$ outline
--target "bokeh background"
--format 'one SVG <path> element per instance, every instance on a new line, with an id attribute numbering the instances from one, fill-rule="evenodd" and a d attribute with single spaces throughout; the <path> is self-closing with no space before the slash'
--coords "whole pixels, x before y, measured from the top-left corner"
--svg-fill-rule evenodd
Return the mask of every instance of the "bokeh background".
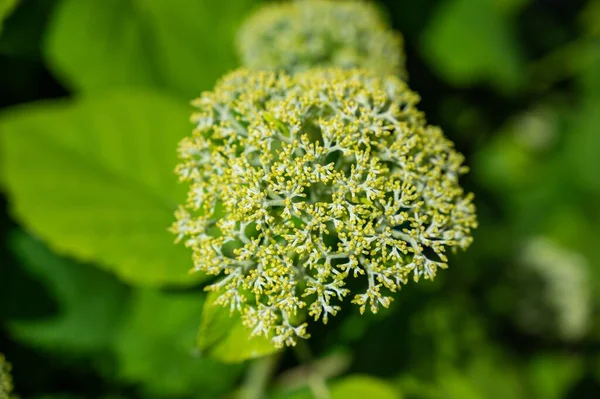
<path id="1" fill-rule="evenodd" d="M 166 231 L 181 192 L 172 173 L 175 163 L 175 143 L 190 131 L 188 102 L 238 64 L 234 48 L 235 31 L 244 17 L 262 2 L 255 0 L 0 0 L 0 349 L 12 363 L 16 388 L 21 397 L 126 398 L 224 398 L 242 382 L 246 364 L 223 364 L 194 348 L 204 300 L 201 285 L 187 274 L 189 256 Z M 365 374 L 383 379 L 403 398 L 443 399 L 532 398 L 600 398 L 600 28 L 600 0 L 388 0 L 379 2 L 394 28 L 404 34 L 410 87 L 420 94 L 429 123 L 440 125 L 464 155 L 471 170 L 462 183 L 475 194 L 480 222 L 472 248 L 451 258 L 449 270 L 439 273 L 436 281 L 406 285 L 389 311 L 370 317 L 349 309 L 326 326 L 315 325 L 309 345 L 315 356 L 331 363 L 331 375 Z M 286 382 L 300 363 L 292 352 L 284 354 L 272 398 L 286 397 Z"/>

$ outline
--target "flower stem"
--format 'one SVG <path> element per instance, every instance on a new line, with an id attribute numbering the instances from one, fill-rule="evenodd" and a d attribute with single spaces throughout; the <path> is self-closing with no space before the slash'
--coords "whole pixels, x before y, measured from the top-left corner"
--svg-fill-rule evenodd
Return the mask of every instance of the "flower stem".
<path id="1" fill-rule="evenodd" d="M 238 397 L 241 399 L 262 399 L 266 397 L 265 392 L 270 379 L 278 363 L 280 356 L 279 352 L 269 356 L 254 360 L 248 370 L 245 380 Z"/>
<path id="2" fill-rule="evenodd" d="M 329 391 L 327 387 L 325 379 L 316 367 L 314 367 L 314 359 L 309 346 L 304 341 L 300 340 L 294 348 L 297 356 L 300 361 L 309 365 L 308 369 L 307 382 L 312 394 L 315 399 L 329 399 L 330 397 Z"/>

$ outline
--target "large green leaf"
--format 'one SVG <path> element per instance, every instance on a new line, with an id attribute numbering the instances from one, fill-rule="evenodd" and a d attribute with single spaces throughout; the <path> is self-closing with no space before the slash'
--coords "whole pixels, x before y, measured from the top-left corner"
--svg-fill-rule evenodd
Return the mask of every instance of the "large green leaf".
<path id="1" fill-rule="evenodd" d="M 176 93 L 190 98 L 198 95 L 201 90 L 210 88 L 216 79 L 229 69 L 236 67 L 234 40 L 237 27 L 256 0 L 230 0 L 226 2 L 190 0 L 138 0 L 134 1 L 112 0 L 64 0 L 58 9 L 51 25 L 46 52 L 50 65 L 63 80 L 75 89 L 86 91 L 125 86 L 146 86 L 165 87 Z"/>
<path id="2" fill-rule="evenodd" d="M 59 306 L 59 314 L 42 319 L 9 322 L 8 327 L 12 335 L 19 340 L 41 348 L 57 351 L 75 351 L 79 353 L 100 352 L 108 346 L 121 319 L 123 306 L 128 297 L 128 289 L 113 277 L 102 271 L 89 265 L 79 264 L 51 253 L 41 242 L 23 233 L 13 235 L 11 241 L 13 250 L 31 274 L 42 281 L 50 290 L 57 299 Z"/>
<path id="3" fill-rule="evenodd" d="M 133 304 L 132 313 L 122 328 L 115 342 L 119 370 L 122 378 L 130 382 L 141 384 L 145 393 L 150 396 L 192 397 L 197 398 L 214 397 L 230 388 L 234 382 L 240 370 L 238 366 L 227 366 L 197 354 L 194 344 L 198 323 L 202 314 L 203 300 L 204 295 L 200 293 L 165 293 L 153 290 L 145 289 L 138 292 Z"/>
<path id="4" fill-rule="evenodd" d="M 230 314 L 229 309 L 213 303 L 219 294 L 210 292 L 204 306 L 203 315 L 197 342 L 198 348 L 203 354 L 227 363 L 238 363 L 248 359 L 252 359 L 268 355 L 277 351 L 270 340 L 262 336 L 258 337 L 250 337 L 250 332 L 243 326 L 238 313 Z"/>
<path id="5" fill-rule="evenodd" d="M 121 92 L 99 97 L 58 103 L 42 103 L 11 110 L 0 117 L 0 144 L 3 151 L 0 165 L 13 213 L 24 224 L 49 244 L 51 248 L 85 261 L 97 261 L 127 281 L 145 284 L 191 284 L 197 279 L 187 273 L 191 263 L 190 255 L 184 247 L 173 243 L 174 238 L 167 230 L 173 219 L 173 212 L 185 196 L 173 173 L 176 162 L 176 147 L 178 140 L 190 130 L 187 106 L 151 92 Z"/>
<path id="6" fill-rule="evenodd" d="M 501 12 L 508 5 L 498 4 L 491 0 L 447 0 L 441 4 L 424 32 L 423 41 L 424 53 L 432 68 L 450 83 L 459 86 L 466 86 L 482 82 L 490 82 L 503 91 L 512 91 L 522 82 L 522 61 L 517 41 L 511 36 L 511 21 L 508 15 Z"/>

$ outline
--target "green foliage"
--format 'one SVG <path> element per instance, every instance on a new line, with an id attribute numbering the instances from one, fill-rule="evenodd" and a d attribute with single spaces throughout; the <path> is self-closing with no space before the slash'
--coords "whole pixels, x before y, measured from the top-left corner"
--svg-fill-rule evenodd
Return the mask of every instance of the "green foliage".
<path id="1" fill-rule="evenodd" d="M 131 309 L 131 313 L 120 329 L 115 339 L 115 348 L 120 378 L 141 385 L 143 392 L 149 397 L 182 396 L 187 395 L 196 398 L 209 398 L 225 392 L 235 380 L 240 368 L 233 366 L 227 366 L 199 354 L 194 347 L 198 323 L 202 315 L 203 301 L 203 293 L 168 293 L 145 289 L 136 293 Z"/>
<path id="2" fill-rule="evenodd" d="M 9 330 L 16 339 L 42 349 L 55 351 L 84 353 L 99 352 L 108 348 L 115 329 L 120 321 L 121 315 L 119 311 L 128 298 L 128 289 L 116 281 L 114 277 L 90 265 L 76 263 L 68 259 L 62 258 L 52 253 L 37 240 L 23 233 L 15 233 L 12 239 L 12 248 L 30 273 L 38 279 L 46 283 L 58 301 L 59 314 L 42 319 L 14 321 L 9 323 Z"/>
<path id="3" fill-rule="evenodd" d="M 401 397 L 399 393 L 388 383 L 380 379 L 368 376 L 354 375 L 342 379 L 333 383 L 330 389 L 330 395 L 331 399 L 358 399 L 362 398 L 379 399 L 400 399 Z"/>
<path id="4" fill-rule="evenodd" d="M 600 106 L 600 74 L 598 66 L 600 62 L 600 43 L 596 39 L 591 47 L 586 47 L 587 51 L 586 55 L 591 61 L 583 70 L 577 82 L 582 89 L 579 107 L 573 112 L 570 132 L 567 138 L 566 149 L 570 162 L 573 166 L 573 175 L 583 190 L 590 189 L 595 191 L 596 195 L 600 196 L 600 180 L 597 174 L 598 149 L 600 149 L 600 135 L 596 132 L 600 122 L 600 115 L 597 111 Z"/>
<path id="5" fill-rule="evenodd" d="M 13 10 L 17 5 L 19 0 L 0 0 L 0 34 L 2 31 L 2 23 L 4 19 L 8 17 Z"/>
<path id="6" fill-rule="evenodd" d="M 31 80 L 31 72 L 22 70 L 15 68 L 10 68 L 10 61 L 33 61 L 38 62 L 37 69 L 40 70 L 39 60 L 41 57 L 42 40 L 46 31 L 45 28 L 50 17 L 50 12 L 55 4 L 61 0 L 31 0 L 23 1 L 17 0 L 9 16 L 2 25 L 0 35 L 0 54 L 8 56 L 4 61 L 9 61 L 6 68 L 3 73 L 10 72 L 11 81 L 18 77 L 24 80 L 28 76 Z M 28 82 L 28 84 L 35 87 L 34 82 Z M 26 93 L 26 88 L 22 88 L 21 91 Z M 16 94 L 25 94 L 23 93 L 13 93 Z"/>
<path id="7" fill-rule="evenodd" d="M 573 385 L 583 375 L 583 365 L 580 358 L 570 355 L 544 354 L 532 359 L 526 370 L 528 381 L 529 379 L 535 397 L 549 399 L 558 399 L 563 398 L 567 395 L 569 390 Z"/>
<path id="8" fill-rule="evenodd" d="M 189 130 L 186 107 L 154 92 L 119 92 L 104 96 L 57 103 L 43 103 L 26 106 L 3 115 L 0 121 L 0 142 L 4 150 L 1 166 L 3 180 L 10 195 L 14 214 L 54 249 L 85 261 L 96 261 L 125 280 L 145 284 L 191 284 L 195 279 L 187 274 L 190 264 L 187 249 L 173 245 L 173 239 L 167 231 L 177 202 L 183 197 L 172 171 L 176 162 L 175 146 L 179 139 Z"/>
<path id="9" fill-rule="evenodd" d="M 433 379 L 419 379 L 412 376 L 404 376 L 398 380 L 400 388 L 409 398 L 428 399 L 501 399 L 505 398 L 520 399 L 538 398 L 545 399 L 562 398 L 575 379 L 581 376 L 577 368 L 571 371 L 563 370 L 570 364 L 559 357 L 534 360 L 531 365 L 520 365 L 516 367 L 515 363 L 505 357 L 485 351 L 480 353 L 476 358 L 469 359 L 464 367 L 459 367 L 446 364 L 437 368 Z M 563 376 L 557 376 L 561 370 L 567 373 Z"/>
<path id="10" fill-rule="evenodd" d="M 449 82 L 458 86 L 467 86 L 483 82 L 489 82 L 503 91 L 514 91 L 524 79 L 521 54 L 517 43 L 512 35 L 510 16 L 500 13 L 495 7 L 502 9 L 515 7 L 504 1 L 498 1 L 496 7 L 493 0 L 448 0 L 440 5 L 424 34 L 423 43 L 423 51 L 433 69 Z"/>
<path id="11" fill-rule="evenodd" d="M 197 343 L 198 348 L 203 355 L 228 363 L 236 363 L 274 353 L 276 349 L 269 339 L 263 336 L 250 337 L 250 332 L 243 326 L 242 321 L 238 313 L 230 313 L 229 309 L 223 307 L 214 301 L 219 297 L 219 292 L 210 292 L 204 304 L 204 308 Z"/>
<path id="12" fill-rule="evenodd" d="M 50 65 L 61 79 L 71 87 L 79 91 L 99 91 L 126 86 L 131 87 L 147 86 L 167 89 L 178 95 L 190 98 L 198 95 L 201 90 L 208 89 L 221 74 L 236 65 L 234 38 L 237 26 L 256 0 L 228 0 L 226 4 L 218 1 L 176 0 L 171 1 L 155 0 L 133 1 L 111 0 L 63 0 L 59 5 L 49 30 L 46 53 Z"/>
<path id="13" fill-rule="evenodd" d="M 374 399 L 401 399 L 402 397 L 398 389 L 384 380 L 366 375 L 351 375 L 332 382 L 328 386 L 330 399 L 361 399 L 365 398 Z M 278 398 L 285 399 L 313 399 L 314 397 L 310 390 L 307 388 L 292 394 L 284 395 Z"/>

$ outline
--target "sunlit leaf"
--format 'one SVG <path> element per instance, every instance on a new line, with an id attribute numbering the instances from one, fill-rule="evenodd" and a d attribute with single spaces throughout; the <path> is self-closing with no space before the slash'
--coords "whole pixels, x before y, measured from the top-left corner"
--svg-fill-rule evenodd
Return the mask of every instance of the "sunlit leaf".
<path id="1" fill-rule="evenodd" d="M 53 249 L 85 261 L 96 261 L 125 280 L 145 284 L 192 284 L 197 277 L 187 274 L 191 262 L 189 252 L 182 246 L 173 244 L 173 237 L 167 230 L 173 219 L 173 210 L 185 197 L 173 173 L 176 162 L 176 147 L 178 140 L 190 131 L 187 106 L 150 92 L 123 92 L 99 97 L 58 103 L 42 103 L 11 110 L 0 117 L 0 141 L 2 152 L 0 166 L 14 215 L 47 243 Z"/>
<path id="2" fill-rule="evenodd" d="M 200 91 L 211 87 L 215 80 L 228 70 L 236 66 L 234 43 L 235 32 L 242 19 L 258 0 L 229 0 L 225 2 L 189 0 L 161 0 L 127 1 L 117 0 L 64 0 L 60 5 L 51 24 L 46 53 L 51 66 L 64 81 L 77 90 L 94 91 L 123 86 L 147 86 L 162 87 L 189 98 L 199 95 Z"/>

